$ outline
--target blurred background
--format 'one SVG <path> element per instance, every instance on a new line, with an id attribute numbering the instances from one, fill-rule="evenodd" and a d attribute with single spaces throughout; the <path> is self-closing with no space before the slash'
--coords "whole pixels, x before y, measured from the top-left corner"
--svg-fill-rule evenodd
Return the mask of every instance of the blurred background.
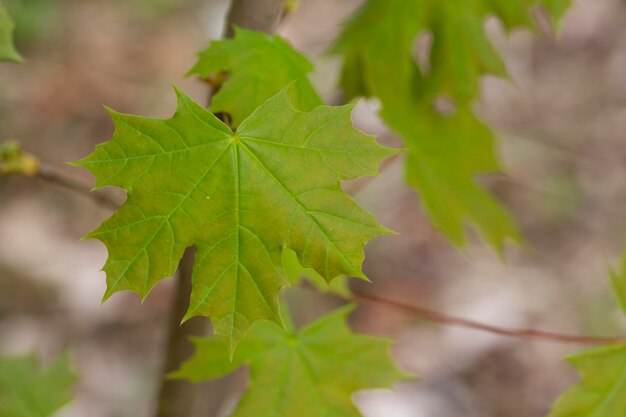
<path id="1" fill-rule="evenodd" d="M 376 239 L 367 246 L 366 273 L 374 283 L 365 286 L 377 295 L 503 326 L 530 327 L 562 332 L 610 336 L 626 331 L 626 323 L 613 302 L 607 279 L 607 266 L 619 256 L 626 232 L 626 3 L 622 0 L 575 0 L 564 20 L 558 40 L 548 34 L 517 31 L 507 36 L 496 21 L 486 22 L 492 41 L 506 58 L 512 81 L 486 77 L 479 114 L 498 132 L 505 171 L 482 179 L 514 213 L 527 241 L 521 246 L 510 246 L 502 259 L 478 238 L 459 251 L 431 227 L 415 193 L 404 184 L 402 164 L 398 160 L 354 196 L 384 224 L 401 234 Z M 0 64 L 0 140 L 18 139 L 24 148 L 78 181 L 91 185 L 94 181 L 86 171 L 64 164 L 88 155 L 96 144 L 109 139 L 114 128 L 102 104 L 121 112 L 168 118 L 175 108 L 174 83 L 201 104 L 207 101 L 208 86 L 184 75 L 195 61 L 195 53 L 221 34 L 228 0 L 7 0 L 7 5 L 17 23 L 17 45 L 27 61 L 22 65 Z M 139 417 L 152 415 L 160 378 L 172 290 L 171 279 L 160 284 L 142 306 L 136 294 L 118 293 L 101 306 L 106 280 L 100 271 L 107 253 L 100 241 L 78 241 L 112 213 L 84 195 L 33 179 L 0 176 L 0 354 L 37 353 L 45 362 L 66 349 L 80 378 L 75 390 L 75 401 L 59 412 L 58 417 Z M 401 367 L 420 376 L 418 381 L 399 384 L 394 391 L 360 392 L 355 398 L 366 417 L 543 417 L 557 396 L 576 380 L 576 374 L 560 358 L 577 350 L 578 346 L 514 339 L 429 323 L 386 307 L 364 304 L 350 318 L 356 330 L 397 338 L 394 354 Z M 282 23 L 279 31 L 318 65 L 312 80 L 330 103 L 337 100 L 338 61 L 326 53 L 344 21 L 362 2 L 357 0 L 304 0 Z M 398 143 L 376 116 L 376 102 L 361 102 L 353 116 L 356 126 L 388 143 Z M 299 321 L 308 321 L 338 301 L 301 289 Z M 124 200 L 119 190 L 105 190 L 116 199 Z"/>

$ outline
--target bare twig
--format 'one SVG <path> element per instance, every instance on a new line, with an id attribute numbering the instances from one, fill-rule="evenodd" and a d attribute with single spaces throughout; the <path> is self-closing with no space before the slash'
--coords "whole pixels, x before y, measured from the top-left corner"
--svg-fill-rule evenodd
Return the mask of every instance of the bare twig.
<path id="1" fill-rule="evenodd" d="M 451 315 L 427 308 L 408 304 L 360 292 L 352 293 L 356 299 L 378 304 L 396 309 L 402 310 L 415 316 L 434 322 L 446 325 L 461 327 L 482 331 L 509 337 L 513 337 L 525 339 L 533 339 L 551 342 L 573 344 L 593 345 L 610 344 L 626 344 L 626 338 L 602 337 L 598 337 L 558 333 L 526 328 L 511 328 L 492 325 Z"/>
<path id="2" fill-rule="evenodd" d="M 98 204 L 104 207 L 114 210 L 118 209 L 121 204 L 105 194 L 97 192 L 93 192 L 88 186 L 69 177 L 61 173 L 59 169 L 52 165 L 44 163 L 40 163 L 39 171 L 35 175 L 35 177 L 41 180 L 79 193 L 94 200 Z"/>
<path id="3" fill-rule="evenodd" d="M 234 34 L 234 28 L 240 26 L 247 29 L 268 33 L 274 33 L 277 27 L 284 10 L 284 0 L 233 0 L 228 16 L 226 37 L 232 37 Z"/>
<path id="4" fill-rule="evenodd" d="M 602 337 L 558 333 L 526 328 L 508 328 L 466 319 L 421 306 L 411 305 L 397 301 L 361 292 L 353 292 L 354 298 L 361 301 L 379 304 L 391 308 L 402 310 L 415 316 L 444 325 L 463 327 L 505 336 L 562 343 L 595 345 L 602 344 L 626 344 L 626 338 Z M 174 304 L 175 314 L 170 328 L 172 339 L 168 348 L 177 359 L 183 358 L 180 354 L 183 349 L 174 348 L 173 344 L 184 345 L 188 336 L 194 334 L 198 331 L 197 327 L 182 328 L 179 332 L 180 319 L 184 313 L 189 299 L 191 268 L 192 257 L 187 253 L 181 262 L 180 274 L 188 277 L 184 286 L 178 288 Z M 81 183 L 62 174 L 55 167 L 43 165 L 41 170 L 42 174 L 36 176 L 43 180 L 93 197 L 95 202 L 109 209 L 115 209 L 120 205 L 108 197 L 101 195 L 96 197 L 94 193 L 89 193 L 89 188 Z M 174 369 L 169 358 L 164 369 L 166 373 Z"/>

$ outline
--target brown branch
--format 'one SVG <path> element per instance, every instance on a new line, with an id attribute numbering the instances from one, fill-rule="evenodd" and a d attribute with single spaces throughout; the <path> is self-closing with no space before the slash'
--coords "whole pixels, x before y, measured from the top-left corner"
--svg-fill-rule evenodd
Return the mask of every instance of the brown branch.
<path id="1" fill-rule="evenodd" d="M 598 337 L 570 334 L 557 333 L 527 328 L 510 328 L 497 326 L 477 321 L 466 319 L 421 306 L 416 306 L 361 292 L 353 292 L 354 298 L 363 301 L 382 305 L 407 312 L 415 316 L 434 322 L 445 325 L 461 327 L 497 334 L 502 336 L 541 340 L 562 343 L 595 345 L 602 344 L 626 344 L 626 338 L 604 337 Z M 79 192 L 93 198 L 95 202 L 109 209 L 117 209 L 119 204 L 107 196 L 91 193 L 88 187 L 79 182 L 60 173 L 57 168 L 44 164 L 36 177 L 48 182 Z M 189 299 L 187 284 L 177 290 L 176 301 L 173 308 L 177 310 L 175 316 L 182 316 Z M 181 275 L 187 276 L 184 281 L 190 283 L 190 263 L 192 258 L 186 254 L 182 262 L 187 265 L 181 265 Z M 179 331 L 173 331 L 178 328 L 180 320 L 174 320 L 175 324 L 171 326 L 174 341 L 186 340 Z M 173 366 L 169 364 L 166 368 L 168 373 Z M 177 350 L 172 350 L 172 354 L 179 356 Z M 198 328 L 190 329 L 194 334 Z M 381 166 L 381 171 L 388 165 Z M 390 158 L 390 164 L 395 158 Z"/>
<path id="2" fill-rule="evenodd" d="M 168 326 L 168 335 L 165 358 L 162 375 L 163 377 L 158 396 L 157 417 L 183 416 L 188 417 L 206 417 L 218 415 L 222 399 L 228 392 L 229 387 L 227 381 L 207 381 L 200 384 L 194 384 L 188 381 L 167 379 L 166 375 L 178 369 L 182 363 L 192 355 L 194 350 L 192 343 L 189 339 L 193 336 L 206 336 L 210 331 L 210 323 L 203 317 L 195 317 L 181 325 L 181 320 L 187 311 L 190 301 L 192 286 L 191 280 L 195 251 L 191 248 L 187 248 L 179 265 L 178 277 L 175 284 Z"/>
<path id="3" fill-rule="evenodd" d="M 98 204 L 109 209 L 115 210 L 119 208 L 121 204 L 105 194 L 97 192 L 93 192 L 88 186 L 82 183 L 62 174 L 60 170 L 54 166 L 44 163 L 40 163 L 39 169 L 34 176 L 39 179 L 46 182 L 57 185 L 81 194 L 92 199 Z"/>
<path id="4" fill-rule="evenodd" d="M 451 326 L 462 327 L 491 333 L 503 336 L 520 338 L 525 339 L 533 339 L 551 342 L 571 344 L 597 345 L 606 344 L 626 344 L 626 338 L 604 337 L 598 337 L 570 334 L 565 334 L 545 331 L 527 328 L 514 328 L 504 327 L 488 324 L 451 315 L 424 307 L 412 305 L 360 292 L 353 292 L 354 298 L 365 301 L 404 311 L 429 321 Z"/>
<path id="5" fill-rule="evenodd" d="M 247 29 L 273 34 L 275 32 L 284 10 L 284 0 L 233 0 L 227 19 L 226 37 L 232 37 L 234 34 L 234 27 L 240 26 Z"/>

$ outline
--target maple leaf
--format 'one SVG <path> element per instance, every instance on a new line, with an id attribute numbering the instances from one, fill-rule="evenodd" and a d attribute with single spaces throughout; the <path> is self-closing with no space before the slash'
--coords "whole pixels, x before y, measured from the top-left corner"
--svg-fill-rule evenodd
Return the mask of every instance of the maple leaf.
<path id="1" fill-rule="evenodd" d="M 61 356 L 45 369 L 41 369 L 35 356 L 31 355 L 23 357 L 0 357 L 0 417 L 50 417 L 57 411 L 71 400 L 71 389 L 76 381 L 76 377 L 70 369 L 68 356 Z"/>
<path id="2" fill-rule="evenodd" d="M 296 111 L 289 102 L 289 91 L 285 89 L 260 107 L 234 132 L 214 115 L 178 91 L 178 109 L 169 120 L 152 119 L 110 112 L 117 130 L 111 140 L 97 147 L 93 154 L 76 164 L 90 170 L 97 177 L 96 187 L 119 186 L 127 191 L 128 200 L 114 215 L 88 236 L 102 241 L 108 249 L 109 257 L 104 267 L 108 286 L 105 299 L 116 291 L 131 290 L 145 296 L 158 281 L 173 274 L 185 248 L 192 246 L 197 248 L 190 305 L 186 318 L 198 315 L 210 317 L 218 334 L 228 337 L 232 348 L 254 321 L 264 319 L 281 322 L 276 295 L 286 281 L 281 265 L 283 248 L 293 249 L 304 267 L 313 268 L 328 281 L 341 274 L 362 278 L 363 247 L 369 239 L 389 232 L 339 188 L 339 181 L 366 175 L 376 175 L 380 160 L 398 151 L 378 146 L 374 138 L 353 129 L 350 116 L 353 105 L 338 107 L 320 106 L 309 112 Z"/>
<path id="3" fill-rule="evenodd" d="M 424 205 L 435 227 L 445 232 L 449 239 L 456 244 L 461 245 L 465 242 L 465 221 L 471 219 L 489 243 L 498 250 L 502 250 L 506 238 L 510 238 L 518 242 L 521 238 L 515 223 L 504 208 L 487 192 L 475 183 L 476 173 L 485 173 L 499 170 L 499 164 L 492 151 L 495 139 L 491 132 L 469 109 L 464 108 L 452 115 L 441 117 L 430 108 L 420 112 L 421 117 L 414 117 L 414 123 L 397 124 L 407 141 L 409 149 L 406 171 L 407 182 L 419 190 Z"/>
<path id="4" fill-rule="evenodd" d="M 351 332 L 346 323 L 346 317 L 353 307 L 348 306 L 325 316 L 296 333 L 291 333 L 271 322 L 257 322 L 245 340 L 241 342 L 231 362 L 227 345 L 221 340 L 214 338 L 195 339 L 196 353 L 171 377 L 198 382 L 223 376 L 246 364 L 250 369 L 250 381 L 247 389 L 232 417 L 254 416 L 263 417 L 293 416 L 304 417 L 356 417 L 361 415 L 351 401 L 351 396 L 355 391 L 371 388 L 389 387 L 396 382 L 409 377 L 396 369 L 389 356 L 390 340 Z"/>
<path id="5" fill-rule="evenodd" d="M 519 239 L 517 227 L 506 211 L 491 196 L 475 183 L 476 175 L 500 170 L 494 154 L 494 137 L 490 130 L 473 115 L 471 104 L 480 94 L 480 77 L 486 74 L 506 75 L 505 66 L 486 36 L 483 25 L 486 17 L 497 16 L 507 28 L 532 25 L 530 7 L 537 4 L 543 5 L 553 19 L 560 18 L 568 4 L 569 0 L 479 0 L 475 1 L 405 0 L 369 0 L 346 26 L 333 51 L 344 58 L 341 84 L 348 98 L 359 96 L 377 97 L 382 103 L 381 115 L 388 125 L 404 138 L 410 151 L 406 168 L 408 181 L 418 190 L 435 226 L 441 230 L 457 245 L 465 242 L 464 222 L 474 222 L 493 246 L 500 250 L 506 238 Z M 428 31 L 432 34 L 432 45 L 429 52 L 428 68 L 421 69 L 414 55 L 416 40 L 419 35 Z M 444 116 L 435 110 L 435 101 L 442 97 L 448 97 L 456 108 Z"/>
<path id="6" fill-rule="evenodd" d="M 626 409 L 626 345 L 618 345 L 594 348 L 566 358 L 581 374 L 581 381 L 556 401 L 549 417 L 623 417 Z"/>
<path id="7" fill-rule="evenodd" d="M 314 69 L 311 63 L 300 53 L 294 50 L 283 38 L 236 27 L 234 39 L 229 39 L 212 41 L 207 49 L 200 53 L 197 63 L 188 73 L 207 78 L 224 71 L 228 72 L 228 76 L 212 99 L 210 110 L 215 113 L 224 112 L 231 115 L 233 125 L 237 126 L 258 107 L 292 82 L 291 96 L 292 102 L 298 110 L 307 111 L 321 105 L 322 101 L 306 75 Z"/>
<path id="8" fill-rule="evenodd" d="M 623 417 L 626 409 L 626 345 L 617 345 L 597 347 L 569 356 L 566 360 L 575 367 L 581 375 L 581 381 L 560 397 L 555 403 L 549 417 Z M 620 270 L 610 270 L 610 276 L 614 292 L 621 310 L 626 314 L 626 253 L 621 260 Z"/>
<path id="9" fill-rule="evenodd" d="M 5 61 L 21 62 L 22 59 L 15 49 L 13 43 L 13 38 L 14 24 L 7 11 L 0 1 L 0 61 L 7 60 Z"/>

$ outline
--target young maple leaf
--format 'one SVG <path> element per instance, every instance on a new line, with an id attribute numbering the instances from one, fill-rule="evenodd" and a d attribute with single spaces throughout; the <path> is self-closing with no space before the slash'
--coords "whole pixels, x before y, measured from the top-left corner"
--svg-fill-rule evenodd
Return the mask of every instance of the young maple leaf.
<path id="1" fill-rule="evenodd" d="M 5 61 L 21 62 L 22 59 L 15 49 L 13 43 L 13 37 L 14 25 L 8 13 L 0 1 L 0 61 Z"/>
<path id="2" fill-rule="evenodd" d="M 71 400 L 71 390 L 76 381 L 76 377 L 70 369 L 68 356 L 61 356 L 45 369 L 41 369 L 35 355 L 21 357 L 0 357 L 0 417 L 50 417 Z"/>
<path id="3" fill-rule="evenodd" d="M 214 113 L 224 112 L 231 115 L 233 125 L 237 126 L 258 107 L 292 82 L 291 101 L 298 110 L 308 111 L 322 104 L 321 99 L 308 79 L 307 74 L 313 71 L 313 67 L 306 57 L 292 48 L 283 38 L 236 27 L 234 38 L 212 41 L 207 49 L 199 53 L 198 61 L 188 73 L 207 78 L 223 71 L 228 73 L 226 80 L 212 99 L 210 109 Z"/>
<path id="4" fill-rule="evenodd" d="M 195 339 L 196 354 L 170 377 L 197 382 L 221 377 L 244 365 L 250 367 L 250 382 L 232 417 L 256 416 L 261 417 L 295 416 L 302 417 L 357 417 L 361 415 L 352 402 L 351 395 L 356 391 L 371 388 L 384 388 L 409 377 L 396 369 L 389 356 L 390 340 L 351 332 L 346 323 L 346 317 L 353 307 L 348 306 L 325 316 L 295 334 L 268 322 L 258 322 L 245 340 L 241 342 L 231 362 L 228 347 L 222 340 L 214 338 Z"/>
<path id="5" fill-rule="evenodd" d="M 110 112 L 117 130 L 110 141 L 98 146 L 92 155 L 76 164 L 90 170 L 97 178 L 96 187 L 119 186 L 127 191 L 128 200 L 114 215 L 88 236 L 102 241 L 108 247 L 109 257 L 104 267 L 108 286 L 105 298 L 119 290 L 132 290 L 144 297 L 159 280 L 173 274 L 185 248 L 195 246 L 197 251 L 192 280 L 192 292 L 187 318 L 198 315 L 210 317 L 218 334 L 227 338 L 232 349 L 256 320 L 265 319 L 281 322 L 277 300 L 278 291 L 286 282 L 281 264 L 283 248 L 293 249 L 304 267 L 313 268 L 328 281 L 342 274 L 362 278 L 363 247 L 369 239 L 389 232 L 339 188 L 339 181 L 376 173 L 380 160 L 398 151 L 378 146 L 374 138 L 353 129 L 350 117 L 352 106 L 333 107 L 320 106 L 309 112 L 296 111 L 289 102 L 289 91 L 285 89 L 260 107 L 234 132 L 214 115 L 178 91 L 178 107 L 174 116 L 166 121 Z"/>

